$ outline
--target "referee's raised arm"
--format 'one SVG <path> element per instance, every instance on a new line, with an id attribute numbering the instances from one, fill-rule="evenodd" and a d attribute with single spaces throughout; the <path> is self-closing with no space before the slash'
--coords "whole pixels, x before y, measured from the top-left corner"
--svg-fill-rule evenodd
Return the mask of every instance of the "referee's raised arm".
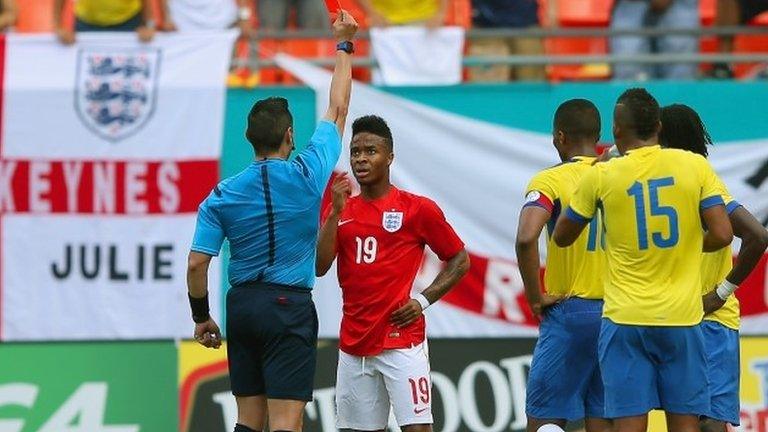
<path id="1" fill-rule="evenodd" d="M 337 41 L 336 62 L 330 88 L 329 105 L 323 119 L 328 120 L 335 123 L 341 136 L 343 133 L 350 99 L 352 82 L 351 71 L 351 55 L 354 51 L 352 40 L 357 30 L 358 25 L 354 18 L 346 10 L 340 10 L 336 20 L 333 24 L 333 34 Z"/>

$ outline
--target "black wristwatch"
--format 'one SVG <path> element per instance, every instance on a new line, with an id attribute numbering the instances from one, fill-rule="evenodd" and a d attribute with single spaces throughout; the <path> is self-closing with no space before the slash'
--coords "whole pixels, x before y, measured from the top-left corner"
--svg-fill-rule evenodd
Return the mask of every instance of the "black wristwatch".
<path id="1" fill-rule="evenodd" d="M 336 46 L 336 51 L 340 50 L 350 54 L 354 53 L 354 46 L 352 42 L 350 41 L 341 41 L 343 42 L 339 42 Z"/>

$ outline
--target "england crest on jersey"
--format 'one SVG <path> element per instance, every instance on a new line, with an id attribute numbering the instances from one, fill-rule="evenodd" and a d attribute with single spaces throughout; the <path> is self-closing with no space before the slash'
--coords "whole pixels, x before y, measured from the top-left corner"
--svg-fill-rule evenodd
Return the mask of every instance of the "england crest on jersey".
<path id="1" fill-rule="evenodd" d="M 402 227 L 403 219 L 403 212 L 384 212 L 383 215 L 382 225 L 384 229 L 388 232 L 393 233 L 397 231 Z"/>
<path id="2" fill-rule="evenodd" d="M 160 50 L 148 48 L 122 49 L 115 48 L 82 48 L 78 53 L 78 64 L 75 100 L 76 110 L 81 120 L 95 134 L 111 142 L 117 142 L 139 131 L 151 117 L 154 111 L 157 93 L 157 85 L 160 68 Z"/>

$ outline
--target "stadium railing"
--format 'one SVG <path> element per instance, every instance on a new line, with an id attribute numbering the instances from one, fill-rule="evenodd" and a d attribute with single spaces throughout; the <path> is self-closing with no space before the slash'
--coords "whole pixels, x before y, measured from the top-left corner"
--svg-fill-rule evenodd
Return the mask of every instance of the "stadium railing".
<path id="1" fill-rule="evenodd" d="M 604 27 L 560 27 L 520 29 L 467 29 L 466 38 L 468 43 L 485 38 L 538 38 L 548 43 L 542 55 L 464 55 L 463 62 L 464 67 L 502 65 L 543 65 L 551 68 L 560 65 L 603 65 L 606 72 L 611 64 L 626 63 L 660 64 L 673 63 L 695 63 L 705 65 L 713 63 L 748 64 L 768 63 L 768 26 L 739 26 L 735 27 L 703 27 L 691 29 L 668 29 L 646 28 L 631 30 L 616 30 Z M 257 32 L 251 40 L 249 49 L 240 51 L 240 55 L 233 58 L 233 69 L 241 68 L 256 72 L 273 70 L 276 65 L 273 58 L 274 53 L 281 52 L 298 55 L 317 65 L 328 66 L 333 64 L 333 45 L 328 32 L 313 30 L 291 30 L 287 31 Z M 639 36 L 650 37 L 663 35 L 693 35 L 700 38 L 702 47 L 696 52 L 676 54 L 658 53 L 635 55 L 612 55 L 607 48 L 608 38 L 623 36 Z M 361 30 L 359 37 L 363 48 L 361 53 L 355 57 L 353 64 L 358 68 L 368 69 L 376 67 L 376 61 L 369 53 L 369 33 Z M 736 48 L 733 53 L 718 53 L 705 43 L 725 34 L 737 37 Z M 573 76 L 572 79 L 606 79 L 610 77 L 610 73 L 601 73 L 594 76 Z M 576 43 L 573 48 L 562 47 L 563 41 L 589 41 L 580 45 Z M 564 77 L 550 72 L 549 79 L 556 81 Z M 760 43 L 743 44 L 738 41 L 752 39 Z M 265 83 L 274 81 L 267 72 Z M 293 82 L 289 78 L 276 83 Z M 597 40 L 597 46 L 589 46 Z M 552 48 L 555 44 L 561 44 L 558 48 Z"/>

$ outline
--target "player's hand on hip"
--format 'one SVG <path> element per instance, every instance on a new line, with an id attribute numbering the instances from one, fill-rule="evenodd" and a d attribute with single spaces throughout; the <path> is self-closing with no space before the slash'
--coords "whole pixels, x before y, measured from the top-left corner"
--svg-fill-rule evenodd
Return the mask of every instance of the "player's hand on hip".
<path id="1" fill-rule="evenodd" d="M 411 299 L 406 304 L 395 311 L 391 314 L 390 319 L 391 323 L 398 327 L 404 327 L 409 325 L 415 321 L 421 316 L 423 311 L 420 303 L 416 299 Z"/>
<path id="2" fill-rule="evenodd" d="M 348 177 L 348 172 L 343 172 L 335 178 L 332 188 L 332 199 L 333 209 L 336 214 L 340 214 L 345 207 L 347 199 L 351 194 L 351 183 Z"/>
<path id="3" fill-rule="evenodd" d="M 358 29 L 358 24 L 352 15 L 348 11 L 341 9 L 338 14 L 336 19 L 333 24 L 333 33 L 335 38 L 339 41 L 345 41 L 352 40 Z"/>
<path id="4" fill-rule="evenodd" d="M 213 318 L 209 318 L 208 320 L 202 323 L 198 323 L 195 325 L 194 338 L 200 344 L 208 348 L 218 349 L 221 345 L 221 331 Z"/>
<path id="5" fill-rule="evenodd" d="M 546 309 L 562 301 L 567 297 L 563 296 L 555 296 L 547 294 L 542 294 L 541 301 L 530 305 L 533 313 L 537 318 L 541 318 Z"/>

